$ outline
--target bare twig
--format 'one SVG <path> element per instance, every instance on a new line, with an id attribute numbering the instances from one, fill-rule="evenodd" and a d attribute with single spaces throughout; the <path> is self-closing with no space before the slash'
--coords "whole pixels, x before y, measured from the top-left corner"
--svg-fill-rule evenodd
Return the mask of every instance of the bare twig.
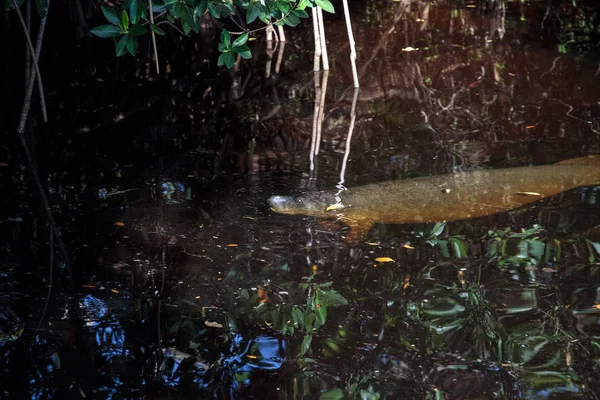
<path id="1" fill-rule="evenodd" d="M 540 75 L 540 78 L 542 78 L 546 75 L 552 72 L 556 67 L 556 65 L 558 61 L 561 57 L 562 56 L 557 56 L 553 61 L 551 68 L 547 71 Z"/>
<path id="2" fill-rule="evenodd" d="M 152 40 L 154 52 L 154 56 L 157 74 L 159 74 L 160 73 L 158 56 L 157 50 L 156 39 L 154 30 L 150 29 L 151 33 Z M 153 26 L 154 24 L 154 16 L 152 8 L 152 0 L 149 0 L 149 7 L 150 21 Z"/>
<path id="3" fill-rule="evenodd" d="M 37 333 L 38 333 L 45 317 L 49 304 L 52 292 L 53 284 L 53 276 L 54 254 L 54 231 L 50 227 L 49 239 L 50 243 L 49 244 L 50 253 L 49 254 L 49 265 L 48 282 L 47 286 L 48 290 L 43 310 L 39 321 L 34 333 L 30 347 L 32 347 L 37 337 Z"/>
<path id="4" fill-rule="evenodd" d="M 47 115 L 44 97 L 43 85 L 41 75 L 38 64 L 38 58 L 36 57 L 34 48 L 25 22 L 18 6 L 16 0 L 12 0 L 13 5 L 16 11 L 25 36 L 29 51 L 33 59 L 33 64 L 35 71 L 37 74 L 38 89 L 40 93 L 40 100 L 43 118 L 44 122 L 47 122 Z"/>
<path id="5" fill-rule="evenodd" d="M 34 83 L 36 82 L 36 71 L 34 70 L 29 77 L 26 89 L 24 101 L 20 118 L 18 125 L 17 132 L 21 134 L 25 131 L 25 126 L 30 109 Z M 36 44 L 35 53 L 35 58 L 39 59 L 41 51 L 43 37 L 47 19 L 48 9 L 47 7 L 46 13 L 42 18 L 40 22 Z M 49 0 L 48 2 L 48 8 L 49 6 Z M 43 101 L 43 95 L 42 98 Z"/>
<path id="6" fill-rule="evenodd" d="M 71 285 L 73 288 L 73 278 L 68 255 L 64 243 L 55 223 L 46 193 L 44 189 L 40 178 L 30 149 L 24 134 L 25 126 L 30 108 L 33 86 L 36 79 L 36 73 L 39 77 L 39 70 L 37 64 L 37 60 L 41 51 L 43 36 L 44 34 L 50 1 L 48 0 L 46 11 L 40 22 L 40 26 L 38 30 L 38 34 L 35 51 L 32 52 L 35 69 L 30 76 L 22 108 L 21 115 L 17 130 L 18 135 L 22 145 L 33 176 L 34 182 L 38 190 L 44 210 L 50 226 L 50 230 L 54 237 L 63 257 L 68 273 Z M 33 48 L 29 35 L 26 36 L 32 50 Z M 15 0 L 13 0 L 13 4 L 15 4 Z M 21 20 L 23 21 L 20 12 Z"/>

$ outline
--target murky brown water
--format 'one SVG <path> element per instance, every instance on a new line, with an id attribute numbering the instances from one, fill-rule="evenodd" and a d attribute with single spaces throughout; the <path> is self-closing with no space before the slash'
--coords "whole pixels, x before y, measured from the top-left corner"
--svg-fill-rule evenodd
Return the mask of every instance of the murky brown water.
<path id="1" fill-rule="evenodd" d="M 7 373 L 16 377 L 17 353 L 31 347 L 35 356 L 24 363 L 31 398 L 164 398 L 487 399 L 598 398 L 599 308 L 600 209 L 597 185 L 576 188 L 528 206 L 475 219 L 423 224 L 376 224 L 363 236 L 349 242 L 349 224 L 299 215 L 281 215 L 269 210 L 268 197 L 318 190 L 337 191 L 371 183 L 453 173 L 553 163 L 600 152 L 600 84 L 592 58 L 563 53 L 540 26 L 546 9 L 538 4 L 508 4 L 505 14 L 431 4 L 405 13 L 393 2 L 373 8 L 356 7 L 356 37 L 361 88 L 354 106 L 343 19 L 332 19 L 327 27 L 332 68 L 328 74 L 319 153 L 312 156 L 315 99 L 323 90 L 321 74 L 313 74 L 308 30 L 290 32 L 289 42 L 265 53 L 263 40 L 254 43 L 255 60 L 239 64 L 230 74 L 232 85 L 215 94 L 216 106 L 202 83 L 192 94 L 174 89 L 163 104 L 163 129 L 177 131 L 175 144 L 164 137 L 165 146 L 179 146 L 182 151 L 153 154 L 145 171 L 132 151 L 118 157 L 120 175 L 94 189 L 134 190 L 112 195 L 92 205 L 65 235 L 76 245 L 76 293 L 54 295 L 47 320 L 36 336 L 23 334 L 23 326 L 34 329 L 37 315 L 19 315 L 28 299 L 29 276 L 9 269 L 2 279 L 21 282 L 3 296 L 6 337 L 1 348 Z M 138 171 L 136 183 L 128 180 L 128 168 Z M 91 224 L 91 215 L 100 215 L 99 223 Z M 43 306 L 43 289 L 35 299 Z M 557 23 L 551 12 L 546 24 Z M 6 397 L 17 395 L 4 387 Z"/>

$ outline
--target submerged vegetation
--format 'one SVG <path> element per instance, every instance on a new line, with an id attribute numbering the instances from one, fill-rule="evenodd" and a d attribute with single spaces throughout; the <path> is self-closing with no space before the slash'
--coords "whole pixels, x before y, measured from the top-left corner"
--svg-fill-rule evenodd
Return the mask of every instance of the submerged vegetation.
<path id="1" fill-rule="evenodd" d="M 332 70 L 314 75 L 312 29 L 298 23 L 317 5 L 326 12 L 341 9 L 341 2 L 307 1 L 126 0 L 122 1 L 9 0 L 0 37 L 9 54 L 27 54 L 25 75 L 14 60 L 0 65 L 0 94 L 4 101 L 0 147 L 0 238 L 0 348 L 2 396 L 9 398 L 148 398 L 495 399 L 599 398 L 600 361 L 600 213 L 597 186 L 580 186 L 529 205 L 513 204 L 503 212 L 469 220 L 392 224 L 376 223 L 358 242 L 347 242 L 348 222 L 276 214 L 268 209 L 267 199 L 276 194 L 328 190 L 338 194 L 376 182 L 476 171 L 465 176 L 490 176 L 482 171 L 547 164 L 600 152 L 600 84 L 597 77 L 597 7 L 581 1 L 371 1 L 350 3 L 356 34 L 360 92 L 353 92 L 345 22 L 339 12 L 325 16 Z M 45 48 L 32 57 L 15 6 L 32 38 L 43 36 L 47 17 Z M 283 43 L 265 39 L 263 31 L 281 25 L 294 26 Z M 33 107 L 19 122 L 15 94 L 24 92 Z M 371 198 L 385 198 L 375 188 Z"/>

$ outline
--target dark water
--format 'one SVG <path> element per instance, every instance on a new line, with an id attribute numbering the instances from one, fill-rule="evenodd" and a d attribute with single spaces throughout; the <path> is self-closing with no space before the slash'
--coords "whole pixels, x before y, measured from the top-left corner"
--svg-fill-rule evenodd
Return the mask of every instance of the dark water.
<path id="1" fill-rule="evenodd" d="M 215 58 L 211 51 L 196 52 L 189 62 L 176 57 L 196 47 L 190 40 L 174 50 L 168 79 L 149 82 L 131 61 L 122 61 L 120 76 L 112 81 L 114 63 L 92 70 L 75 65 L 72 83 L 50 93 L 56 118 L 37 141 L 38 159 L 48 180 L 54 212 L 71 256 L 74 288 L 70 288 L 66 265 L 56 250 L 49 262 L 50 247 L 26 171 L 6 144 L 2 185 L 6 190 L 1 218 L 0 360 L 5 398 L 204 398 L 521 399 L 598 398 L 600 335 L 600 213 L 598 186 L 574 189 L 524 208 L 472 220 L 433 224 L 375 225 L 358 243 L 344 240 L 350 231 L 343 223 L 273 213 L 265 202 L 271 195 L 346 188 L 374 182 L 465 171 L 547 164 L 600 152 L 600 87 L 592 39 L 571 35 L 567 52 L 562 48 L 570 31 L 558 29 L 563 18 L 594 17 L 593 8 L 572 16 L 573 9 L 536 2 L 520 5 L 508 3 L 504 14 L 480 6 L 462 8 L 433 4 L 402 13 L 398 3 L 353 6 L 361 86 L 349 149 L 346 145 L 352 118 L 352 79 L 342 17 L 332 18 L 327 27 L 332 68 L 329 72 L 319 154 L 310 160 L 314 102 L 323 88 L 315 88 L 309 26 L 288 33 L 289 42 L 269 51 L 261 37 L 253 45 L 254 59 L 215 74 L 202 60 Z M 46 300 L 50 262 L 54 278 L 51 296 Z"/>

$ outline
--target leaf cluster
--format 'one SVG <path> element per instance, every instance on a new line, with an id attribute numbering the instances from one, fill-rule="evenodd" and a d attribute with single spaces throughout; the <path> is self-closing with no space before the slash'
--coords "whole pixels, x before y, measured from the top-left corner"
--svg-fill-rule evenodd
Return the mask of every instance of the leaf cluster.
<path id="1" fill-rule="evenodd" d="M 215 20 L 229 18 L 237 13 L 243 16 L 248 24 L 259 20 L 266 25 L 287 26 L 295 27 L 309 15 L 306 9 L 318 6 L 330 13 L 334 12 L 333 6 L 329 0 L 168 0 L 157 0 L 151 3 L 155 24 L 151 22 L 148 0 L 124 0 L 119 9 L 102 6 L 102 11 L 108 23 L 95 27 L 90 31 L 96 36 L 104 38 L 119 38 L 116 47 L 117 57 L 128 53 L 135 56 L 138 48 L 138 37 L 148 33 L 148 28 L 155 34 L 162 35 L 166 33 L 158 26 L 165 23 L 174 26 L 179 25 L 184 34 L 199 33 L 201 19 L 206 13 Z M 223 29 L 220 36 L 218 66 L 224 65 L 231 69 L 237 55 L 245 59 L 251 58 L 251 51 L 246 45 L 251 31 L 246 30 L 232 41 L 232 32 Z M 48 0 L 35 0 L 42 3 Z"/>

